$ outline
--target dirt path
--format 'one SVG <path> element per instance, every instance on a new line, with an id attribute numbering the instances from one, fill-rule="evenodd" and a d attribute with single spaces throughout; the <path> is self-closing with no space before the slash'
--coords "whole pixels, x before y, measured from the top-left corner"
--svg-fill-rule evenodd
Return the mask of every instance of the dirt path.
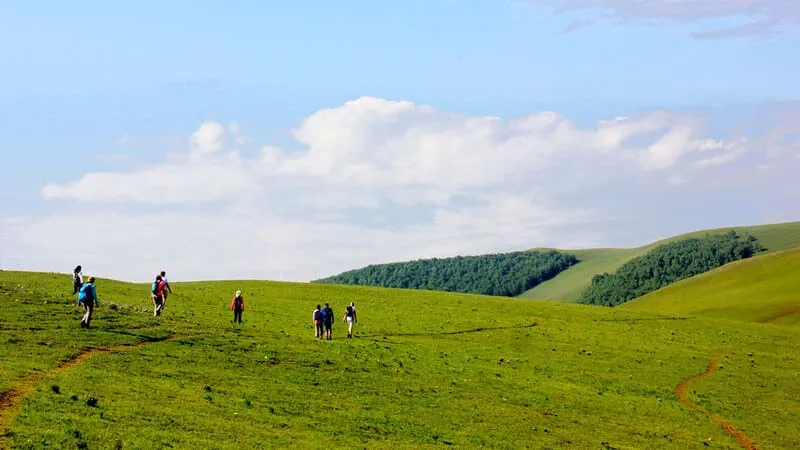
<path id="1" fill-rule="evenodd" d="M 720 355 L 715 355 L 711 360 L 709 365 L 706 371 L 702 373 L 688 377 L 676 386 L 674 391 L 680 402 L 693 410 L 700 412 L 708 416 L 711 420 L 724 428 L 726 432 L 736 439 L 742 446 L 749 450 L 757 450 L 755 443 L 747 436 L 732 425 L 720 417 L 711 413 L 700 406 L 695 404 L 688 400 L 686 395 L 687 391 L 693 382 L 706 377 L 714 373 L 718 367 L 718 360 Z"/>
<path id="2" fill-rule="evenodd" d="M 0 393 L 0 448 L 5 448 L 8 444 L 6 440 L 10 432 L 10 427 L 24 399 L 34 393 L 38 385 L 45 379 L 59 374 L 66 370 L 76 366 L 101 353 L 109 353 L 138 348 L 154 343 L 171 341 L 181 338 L 178 336 L 171 336 L 164 338 L 152 339 L 133 344 L 124 344 L 102 348 L 89 348 L 82 351 L 77 355 L 68 360 L 61 363 L 56 368 L 27 375 L 18 380 L 17 386 L 11 391 Z"/>
<path id="3" fill-rule="evenodd" d="M 488 331 L 502 330 L 519 329 L 532 328 L 538 326 L 537 322 L 526 325 L 501 326 L 497 327 L 483 327 L 466 330 L 427 332 L 405 333 L 386 333 L 366 334 L 360 335 L 365 338 L 384 336 L 385 337 L 412 337 L 431 336 L 454 335 L 472 333 L 476 333 Z"/>
<path id="4" fill-rule="evenodd" d="M 781 319 L 792 316 L 796 315 L 800 315 L 800 303 L 792 305 L 785 306 L 785 309 L 780 310 L 768 316 L 757 321 L 760 323 L 772 323 Z"/>

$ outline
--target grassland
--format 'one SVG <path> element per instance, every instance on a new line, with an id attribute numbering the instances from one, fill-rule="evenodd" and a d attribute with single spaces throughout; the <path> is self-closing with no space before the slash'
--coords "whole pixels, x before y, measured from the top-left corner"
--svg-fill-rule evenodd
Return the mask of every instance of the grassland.
<path id="1" fill-rule="evenodd" d="M 162 318 L 153 318 L 146 286 L 100 280 L 97 285 L 101 303 L 91 330 L 81 330 L 68 275 L 0 272 L 0 389 L 6 402 L 0 401 L 0 443 L 20 448 L 262 448 L 266 447 L 423 448 L 452 444 L 464 447 L 527 448 L 741 448 L 741 444 L 711 419 L 679 402 L 674 390 L 683 381 L 706 370 L 712 357 L 719 355 L 720 370 L 688 387 L 686 399 L 725 419 L 762 448 L 800 448 L 797 388 L 800 371 L 800 327 L 706 319 L 673 320 L 658 313 L 425 291 L 267 282 L 176 283 Z M 341 322 L 342 307 L 355 300 L 360 320 L 355 339 L 345 339 L 342 323 L 334 324 L 334 341 L 314 341 L 310 322 L 313 305 L 329 301 Z M 228 304 L 233 290 L 243 289 L 247 301 L 243 324 L 234 326 Z M 110 352 L 90 353 L 94 349 L 127 344 Z M 174 340 L 135 345 L 172 336 Z M 82 354 L 75 364 L 62 364 Z"/>
<path id="2" fill-rule="evenodd" d="M 687 316 L 691 315 L 757 322 L 765 322 L 800 325 L 800 249 L 792 249 L 759 256 L 729 264 L 713 271 L 684 280 L 620 306 L 625 309 L 636 311 L 654 311 L 674 315 Z"/>
<path id="3" fill-rule="evenodd" d="M 707 233 L 722 233 L 733 230 L 741 234 L 752 234 L 770 252 L 800 247 L 800 222 L 789 222 L 785 223 L 753 226 L 730 227 L 707 230 L 700 230 L 671 237 L 640 247 L 627 249 L 623 248 L 590 249 L 582 250 L 558 250 L 576 255 L 582 261 L 565 270 L 552 279 L 544 282 L 520 295 L 521 298 L 552 300 L 568 302 L 577 301 L 581 293 L 590 283 L 593 275 L 605 272 L 612 273 L 628 261 L 644 254 L 656 247 L 677 240 L 705 235 Z"/>

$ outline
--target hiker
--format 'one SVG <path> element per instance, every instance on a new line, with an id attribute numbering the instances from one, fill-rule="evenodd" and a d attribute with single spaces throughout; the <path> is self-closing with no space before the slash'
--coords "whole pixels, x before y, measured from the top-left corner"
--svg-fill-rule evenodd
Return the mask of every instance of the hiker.
<path id="1" fill-rule="evenodd" d="M 325 336 L 328 340 L 332 340 L 332 326 L 334 322 L 334 312 L 330 307 L 328 303 L 325 303 L 325 307 L 322 312 L 323 316 L 324 328 L 325 332 Z"/>
<path id="2" fill-rule="evenodd" d="M 168 294 L 172 294 L 173 292 L 166 276 L 166 272 L 162 270 L 160 273 L 160 275 L 165 286 L 165 288 L 163 294 L 163 298 L 162 311 L 165 306 L 167 301 Z"/>
<path id="3" fill-rule="evenodd" d="M 315 329 L 315 339 L 321 339 L 323 336 L 323 318 L 321 308 L 319 303 L 313 313 L 313 322 Z"/>
<path id="4" fill-rule="evenodd" d="M 244 309 L 244 302 L 243 297 L 241 291 L 237 290 L 234 296 L 230 305 L 230 309 L 234 311 L 234 318 L 233 323 L 242 323 L 241 317 Z"/>
<path id="5" fill-rule="evenodd" d="M 346 307 L 344 318 L 348 325 L 348 329 L 347 336 L 348 338 L 352 338 L 352 332 L 354 323 L 357 323 L 357 316 L 354 302 L 350 302 L 352 303 Z"/>
<path id="6" fill-rule="evenodd" d="M 85 311 L 81 321 L 81 328 L 89 328 L 94 307 L 100 305 L 96 294 L 95 277 L 91 276 L 88 280 L 88 282 L 83 284 L 80 288 L 78 298 L 78 304 L 83 306 Z"/>
<path id="7" fill-rule="evenodd" d="M 77 294 L 83 283 L 82 278 L 82 269 L 81 265 L 77 265 L 74 269 L 73 274 L 73 295 Z"/>
<path id="8" fill-rule="evenodd" d="M 164 290 L 165 284 L 161 276 L 162 275 L 158 275 L 155 280 L 151 287 L 151 297 L 154 303 L 154 316 L 160 316 L 163 309 L 164 295 Z"/>

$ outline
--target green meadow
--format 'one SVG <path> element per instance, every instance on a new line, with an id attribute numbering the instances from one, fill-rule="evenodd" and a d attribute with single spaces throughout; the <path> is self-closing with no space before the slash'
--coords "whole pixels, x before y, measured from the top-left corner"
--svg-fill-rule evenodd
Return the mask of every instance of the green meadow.
<path id="1" fill-rule="evenodd" d="M 762 255 L 728 264 L 717 269 L 679 282 L 620 306 L 625 310 L 652 311 L 685 316 L 689 315 L 711 317 L 745 321 L 777 323 L 791 325 L 800 325 L 800 248 Z"/>
<path id="2" fill-rule="evenodd" d="M 722 448 L 742 448 L 742 443 L 706 415 L 680 402 L 675 391 L 679 383 L 706 370 L 711 359 L 719 354 L 719 369 L 688 387 L 686 400 L 723 419 L 760 448 L 800 448 L 800 328 L 791 323 L 756 323 L 690 315 L 659 308 L 647 311 L 426 291 L 259 281 L 175 283 L 162 317 L 153 318 L 148 286 L 98 279 L 99 305 L 90 331 L 79 329 L 80 315 L 67 275 L 0 271 L 0 446 L 15 448 L 430 448 L 442 446 L 509 448 Z M 315 341 L 311 321 L 314 305 L 329 302 L 337 315 L 332 341 Z M 344 306 L 355 300 L 359 316 L 355 339 L 345 339 Z M 237 288 L 245 294 L 244 324 L 233 324 L 229 299 Z"/>
<path id="3" fill-rule="evenodd" d="M 628 261 L 640 256 L 661 245 L 683 239 L 703 236 L 707 234 L 716 234 L 734 231 L 740 234 L 751 234 L 770 252 L 800 247 L 800 221 L 773 224 L 722 228 L 696 231 L 666 238 L 638 248 L 610 248 L 575 250 L 557 250 L 577 256 L 580 262 L 560 273 L 554 278 L 544 282 L 517 296 L 521 298 L 553 300 L 567 302 L 575 302 L 590 283 L 593 276 L 604 272 L 613 273 Z"/>

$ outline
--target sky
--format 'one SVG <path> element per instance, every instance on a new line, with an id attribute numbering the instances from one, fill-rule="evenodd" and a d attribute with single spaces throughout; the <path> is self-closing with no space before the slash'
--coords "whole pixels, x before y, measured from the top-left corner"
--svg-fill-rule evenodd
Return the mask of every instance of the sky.
<path id="1" fill-rule="evenodd" d="M 571 0 L 228 1 L 194 0 L 115 2 L 79 0 L 65 4 L 34 0 L 0 3 L 0 99 L 0 269 L 69 272 L 77 264 L 98 277 L 143 282 L 165 269 L 172 280 L 249 279 L 308 281 L 375 263 L 523 250 L 536 247 L 576 248 L 644 245 L 660 238 L 697 229 L 800 220 L 800 57 L 800 3 L 793 0 Z"/>

